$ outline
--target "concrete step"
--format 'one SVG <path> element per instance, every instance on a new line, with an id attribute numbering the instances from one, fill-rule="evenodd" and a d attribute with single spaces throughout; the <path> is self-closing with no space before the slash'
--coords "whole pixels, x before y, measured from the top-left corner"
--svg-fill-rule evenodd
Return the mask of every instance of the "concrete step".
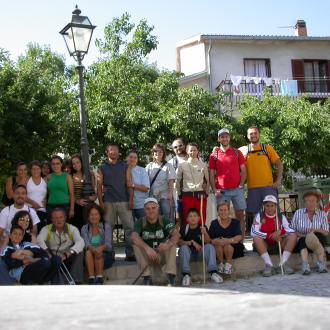
<path id="1" fill-rule="evenodd" d="M 229 278 L 233 280 L 241 278 L 246 278 L 258 275 L 260 275 L 264 267 L 264 263 L 257 253 L 253 252 L 248 252 L 244 257 L 236 259 L 233 261 L 234 273 L 230 276 L 223 275 L 224 279 Z M 127 262 L 120 260 L 115 262 L 111 268 L 105 271 L 106 284 L 131 284 L 139 274 L 140 270 L 136 262 Z M 191 264 L 192 282 L 199 282 L 203 281 L 203 267 L 202 262 L 192 262 Z M 159 268 L 154 268 L 152 277 L 155 284 L 163 284 L 167 283 L 166 277 Z M 301 267 L 301 260 L 299 254 L 293 254 L 290 258 L 289 263 L 295 271 L 300 271 Z M 181 272 L 179 262 L 177 262 L 177 281 L 181 281 Z M 279 258 L 277 255 L 270 256 L 275 266 L 279 263 Z M 312 268 L 316 266 L 316 259 L 311 257 L 310 264 Z M 141 278 L 137 284 L 141 283 L 142 279 Z M 328 260 L 328 266 L 330 266 L 330 262 Z M 206 274 L 208 276 L 207 271 Z"/>

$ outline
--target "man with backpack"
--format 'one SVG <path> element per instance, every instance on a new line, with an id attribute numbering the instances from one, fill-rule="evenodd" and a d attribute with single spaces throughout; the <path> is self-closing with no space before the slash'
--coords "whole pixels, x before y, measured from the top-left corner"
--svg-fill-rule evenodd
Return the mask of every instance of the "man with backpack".
<path id="1" fill-rule="evenodd" d="M 160 215 L 159 206 L 157 199 L 150 197 L 145 200 L 144 203 L 145 217 L 138 219 L 134 225 L 134 230 L 131 237 L 137 262 L 142 271 L 143 283 L 145 285 L 152 285 L 152 267 L 159 267 L 164 265 L 164 270 L 167 276 L 169 286 L 175 286 L 176 270 L 176 248 L 180 236 L 178 232 L 175 228 L 175 224 L 168 219 L 164 218 Z"/>
<path id="2" fill-rule="evenodd" d="M 83 250 L 85 246 L 84 241 L 76 227 L 70 224 L 66 223 L 66 214 L 64 210 L 60 208 L 56 208 L 52 211 L 51 216 L 52 224 L 43 227 L 37 238 L 38 244 L 41 248 L 47 251 L 51 255 L 62 257 L 62 261 L 70 272 L 76 283 L 83 283 Z M 63 280 L 59 279 L 58 282 L 62 284 Z"/>
<path id="3" fill-rule="evenodd" d="M 217 199 L 217 205 L 225 201 L 228 202 L 232 202 L 234 207 L 236 217 L 240 222 L 242 232 L 244 238 L 245 228 L 244 212 L 246 208 L 246 203 L 243 190 L 246 177 L 246 170 L 245 161 L 242 152 L 230 146 L 230 131 L 226 128 L 222 128 L 218 133 L 218 140 L 220 143 L 220 147 L 215 149 L 209 158 L 210 178 L 210 183 L 213 191 Z"/>
<path id="4" fill-rule="evenodd" d="M 264 198 L 268 195 L 278 196 L 277 190 L 281 184 L 283 169 L 283 164 L 279 156 L 272 146 L 260 143 L 260 132 L 257 126 L 252 126 L 247 131 L 247 137 L 250 143 L 246 146 L 241 147 L 239 149 L 243 154 L 246 160 L 247 174 L 247 185 L 248 189 L 247 206 L 247 212 L 251 213 L 254 215 L 259 212 L 263 204 Z M 273 177 L 273 165 L 276 168 L 275 181 Z"/>

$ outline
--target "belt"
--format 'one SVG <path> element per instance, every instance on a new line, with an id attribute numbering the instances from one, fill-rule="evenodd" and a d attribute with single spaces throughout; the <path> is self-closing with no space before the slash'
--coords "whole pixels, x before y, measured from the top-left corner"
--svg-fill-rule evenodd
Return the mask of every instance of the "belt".
<path id="1" fill-rule="evenodd" d="M 206 194 L 204 191 L 194 191 L 192 192 L 182 192 L 182 196 L 188 196 L 200 198 L 202 194 L 205 198 Z"/>

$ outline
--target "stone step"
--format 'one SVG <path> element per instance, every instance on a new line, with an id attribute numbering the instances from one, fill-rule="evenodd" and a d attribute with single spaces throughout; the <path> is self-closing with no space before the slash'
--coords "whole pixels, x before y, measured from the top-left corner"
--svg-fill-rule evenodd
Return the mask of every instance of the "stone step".
<path id="1" fill-rule="evenodd" d="M 236 279 L 252 277 L 260 274 L 264 268 L 264 261 L 254 252 L 249 252 L 244 257 L 233 260 L 234 273 L 230 276 L 224 275 L 224 278 Z M 139 274 L 140 270 L 136 262 L 127 262 L 119 260 L 115 262 L 111 268 L 105 271 L 105 276 L 107 284 L 131 284 Z M 202 262 L 192 262 L 191 265 L 192 280 L 195 282 L 201 282 L 203 279 L 203 267 Z M 167 282 L 164 274 L 157 268 L 153 270 L 153 282 L 156 284 L 164 284 Z M 290 258 L 289 263 L 295 271 L 300 271 L 301 267 L 301 260 L 299 254 L 293 254 Z M 272 255 L 271 258 L 275 266 L 279 263 L 279 257 L 276 255 Z M 310 263 L 311 267 L 315 267 L 317 259 L 310 257 Z M 177 280 L 181 281 L 181 273 L 178 261 L 177 273 L 178 275 Z M 138 283 L 141 283 L 142 279 L 140 279 Z M 328 262 L 328 266 L 330 266 L 330 262 Z"/>

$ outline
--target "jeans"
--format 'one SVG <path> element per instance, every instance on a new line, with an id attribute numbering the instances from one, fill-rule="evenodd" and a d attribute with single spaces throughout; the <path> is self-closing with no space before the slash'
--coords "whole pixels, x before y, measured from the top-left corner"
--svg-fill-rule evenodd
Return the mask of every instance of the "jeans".
<path id="1" fill-rule="evenodd" d="M 190 247 L 186 245 L 184 245 L 180 248 L 179 252 L 181 269 L 181 272 L 186 274 L 190 274 L 190 262 L 192 258 L 194 261 L 201 260 L 202 260 L 202 251 L 199 252 L 195 251 L 197 252 L 192 251 Z M 204 247 L 205 258 L 208 272 L 212 272 L 217 271 L 217 267 L 216 254 L 214 246 L 210 244 L 205 244 Z"/>
<path id="2" fill-rule="evenodd" d="M 141 218 L 145 216 L 144 208 L 139 208 L 141 209 L 134 209 L 132 210 L 133 214 L 133 216 L 134 222 Z"/>
<path id="3" fill-rule="evenodd" d="M 173 209 L 169 199 L 160 199 L 159 203 L 160 205 L 160 211 L 161 213 L 164 217 L 165 218 L 173 222 L 174 222 L 173 215 Z"/>

